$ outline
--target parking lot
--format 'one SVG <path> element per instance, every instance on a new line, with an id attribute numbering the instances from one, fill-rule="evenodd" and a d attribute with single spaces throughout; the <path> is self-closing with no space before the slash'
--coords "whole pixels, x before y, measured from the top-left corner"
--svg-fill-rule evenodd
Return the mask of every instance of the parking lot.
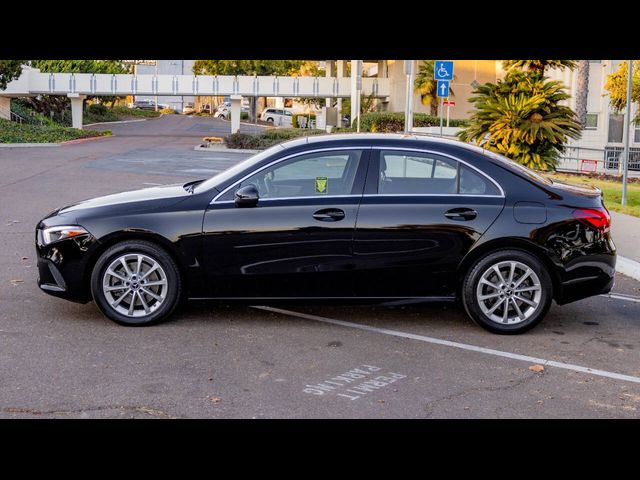
<path id="1" fill-rule="evenodd" d="M 98 195 L 207 177 L 245 158 L 243 154 L 192 150 L 202 137 L 229 127 L 223 121 L 179 116 L 109 127 L 116 136 L 56 147 L 0 149 L 0 263 L 0 418 L 201 418 L 442 418 L 603 417 L 636 418 L 640 415 L 640 282 L 618 274 L 613 297 L 599 296 L 561 307 L 554 305 L 542 324 L 524 336 L 494 336 L 472 324 L 458 305 L 394 303 L 374 306 L 314 305 L 230 305 L 213 302 L 193 302 L 178 311 L 171 322 L 148 328 L 123 328 L 104 318 L 93 304 L 79 305 L 45 295 L 36 287 L 34 228 L 38 220 L 56 207 Z"/>

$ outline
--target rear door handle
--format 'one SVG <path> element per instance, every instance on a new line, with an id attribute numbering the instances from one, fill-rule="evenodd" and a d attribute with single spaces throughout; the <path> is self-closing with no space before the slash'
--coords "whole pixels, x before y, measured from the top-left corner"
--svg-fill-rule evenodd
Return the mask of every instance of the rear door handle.
<path id="1" fill-rule="evenodd" d="M 320 221 L 339 221 L 345 218 L 345 212 L 340 209 L 331 208 L 329 209 L 324 209 L 317 211 L 313 214 L 313 218 Z"/>
<path id="2" fill-rule="evenodd" d="M 455 220 L 467 221 L 475 219 L 477 216 L 477 212 L 470 208 L 454 208 L 445 212 L 444 216 L 450 219 Z"/>

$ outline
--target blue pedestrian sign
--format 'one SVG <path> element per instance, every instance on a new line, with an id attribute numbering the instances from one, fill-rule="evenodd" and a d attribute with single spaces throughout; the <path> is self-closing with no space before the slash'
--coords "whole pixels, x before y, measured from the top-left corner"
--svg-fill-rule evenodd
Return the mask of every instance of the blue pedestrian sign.
<path id="1" fill-rule="evenodd" d="M 443 98 L 449 97 L 449 88 L 450 82 L 445 80 L 438 80 L 437 83 L 437 97 L 445 97 Z"/>
<path id="2" fill-rule="evenodd" d="M 434 66 L 434 78 L 437 80 L 446 80 L 450 81 L 453 80 L 454 68 L 454 61 L 446 61 L 436 60 Z"/>

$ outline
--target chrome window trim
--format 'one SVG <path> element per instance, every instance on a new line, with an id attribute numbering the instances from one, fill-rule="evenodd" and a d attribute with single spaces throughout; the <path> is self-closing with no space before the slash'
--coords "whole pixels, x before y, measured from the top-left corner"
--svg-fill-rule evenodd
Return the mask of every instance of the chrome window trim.
<path id="1" fill-rule="evenodd" d="M 339 198 L 351 198 L 355 197 L 359 198 L 363 196 L 360 194 L 331 195 L 324 195 L 320 194 L 316 196 L 285 197 L 269 198 L 260 198 L 259 201 L 260 203 L 270 201 L 291 200 L 314 199 Z M 235 200 L 216 201 L 216 204 L 224 204 L 235 203 Z"/>
<path id="2" fill-rule="evenodd" d="M 432 150 L 407 147 L 384 147 L 376 146 L 371 149 L 377 150 L 381 153 L 383 150 L 394 151 L 410 151 L 420 153 L 429 153 L 451 159 L 460 163 L 474 170 L 487 179 L 497 187 L 501 193 L 500 195 L 461 194 L 457 193 L 451 194 L 444 194 L 444 196 L 454 195 L 461 196 L 493 197 L 500 198 L 505 198 L 506 195 L 504 190 L 498 182 L 481 170 L 465 161 L 449 154 L 444 153 Z M 368 194 L 367 196 L 443 196 L 443 194 Z"/>
<path id="3" fill-rule="evenodd" d="M 295 157 L 318 152 L 331 151 L 356 150 L 371 150 L 372 146 L 354 146 L 352 147 L 339 147 L 315 149 L 302 152 L 298 152 L 278 159 L 256 170 L 254 170 L 250 173 L 226 188 L 212 199 L 209 204 L 218 203 L 228 203 L 234 201 L 225 201 L 217 202 L 215 201 L 235 186 L 241 183 L 248 178 L 270 167 L 279 163 Z M 308 198 L 331 198 L 326 196 L 318 197 L 312 196 L 314 197 L 281 197 L 266 199 L 260 199 L 261 201 L 270 200 L 295 199 Z M 351 195 L 350 196 L 360 196 L 362 195 Z"/>
<path id="4" fill-rule="evenodd" d="M 490 198 L 505 198 L 504 196 L 500 195 L 467 194 L 445 193 L 439 194 L 366 194 L 363 196 L 368 198 L 375 197 L 457 197 L 467 197 Z"/>

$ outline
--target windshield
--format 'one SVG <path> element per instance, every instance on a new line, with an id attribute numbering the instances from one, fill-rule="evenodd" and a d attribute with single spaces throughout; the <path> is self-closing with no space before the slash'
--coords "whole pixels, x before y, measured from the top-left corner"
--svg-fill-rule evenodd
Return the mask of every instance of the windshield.
<path id="1" fill-rule="evenodd" d="M 196 194 L 217 187 L 226 182 L 250 167 L 277 152 L 281 151 L 282 147 L 279 145 L 275 145 L 242 161 L 230 168 L 221 172 L 207 180 L 195 186 L 194 191 Z"/>
<path id="2" fill-rule="evenodd" d="M 484 153 L 487 156 L 493 159 L 498 161 L 509 168 L 523 174 L 531 179 L 544 184 L 551 185 L 553 182 L 535 171 L 520 164 L 504 156 L 491 151 L 485 150 Z"/>

